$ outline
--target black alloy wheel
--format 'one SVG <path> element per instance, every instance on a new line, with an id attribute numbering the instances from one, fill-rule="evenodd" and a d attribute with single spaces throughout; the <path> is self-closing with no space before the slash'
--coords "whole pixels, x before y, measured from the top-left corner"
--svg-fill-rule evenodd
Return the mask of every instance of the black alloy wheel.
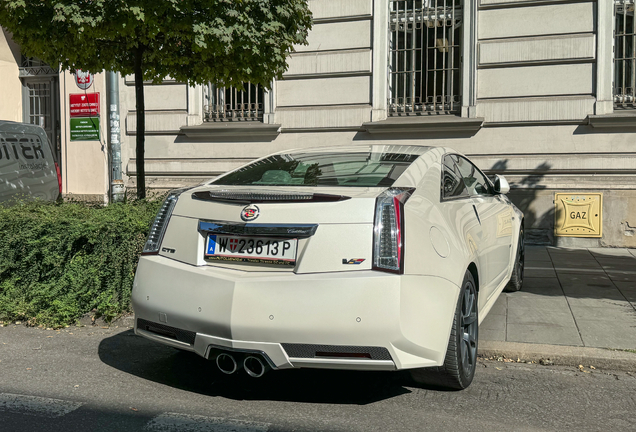
<path id="1" fill-rule="evenodd" d="M 466 389 L 471 383 L 475 373 L 477 358 L 479 323 L 478 325 L 478 294 L 475 282 L 471 272 L 467 270 L 461 288 L 456 308 L 448 346 L 443 366 L 414 369 L 410 373 L 414 381 L 421 384 L 456 390 Z"/>
<path id="2" fill-rule="evenodd" d="M 471 275 L 470 279 L 464 281 L 464 285 L 459 328 L 461 332 L 461 340 L 460 344 L 461 362 L 463 369 L 464 377 L 470 377 L 471 382 L 475 371 L 477 356 L 478 329 L 477 310 L 477 295 L 475 285 Z"/>

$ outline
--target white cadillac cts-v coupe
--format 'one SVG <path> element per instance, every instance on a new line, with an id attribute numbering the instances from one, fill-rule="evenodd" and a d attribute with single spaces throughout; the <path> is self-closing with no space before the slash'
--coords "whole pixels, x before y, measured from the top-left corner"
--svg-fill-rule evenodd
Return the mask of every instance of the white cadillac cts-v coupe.
<path id="1" fill-rule="evenodd" d="M 510 189 L 506 180 L 498 175 L 492 183 L 470 160 L 448 148 L 392 145 L 370 145 L 296 150 L 270 155 L 230 172 L 202 186 L 174 191 L 167 197 L 154 222 L 137 269 L 132 296 L 136 334 L 173 347 L 194 352 L 214 362 L 227 375 L 243 368 L 250 376 L 259 377 L 269 369 L 314 368 L 365 370 L 410 370 L 414 381 L 458 389 L 469 386 L 475 371 L 479 325 L 503 290 L 521 289 L 524 262 L 523 215 L 504 194 Z"/>

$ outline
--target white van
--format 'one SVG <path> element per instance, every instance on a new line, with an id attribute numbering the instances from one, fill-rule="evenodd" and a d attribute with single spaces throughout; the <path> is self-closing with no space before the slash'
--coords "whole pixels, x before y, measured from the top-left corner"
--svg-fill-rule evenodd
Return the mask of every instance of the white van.
<path id="1" fill-rule="evenodd" d="M 41 127 L 34 125 L 0 120 L 0 202 L 7 201 L 12 199 L 35 198 L 50 201 L 54 201 L 60 196 L 62 187 L 60 171 L 55 158 L 55 154 L 45 132 Z"/>

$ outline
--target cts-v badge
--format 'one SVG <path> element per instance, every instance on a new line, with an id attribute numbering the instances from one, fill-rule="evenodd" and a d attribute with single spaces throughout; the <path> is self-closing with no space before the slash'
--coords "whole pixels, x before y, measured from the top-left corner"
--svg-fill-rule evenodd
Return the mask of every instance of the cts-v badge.
<path id="1" fill-rule="evenodd" d="M 250 205 L 242 209 L 241 214 L 241 219 L 245 221 L 250 221 L 254 220 L 259 216 L 260 212 L 259 208 L 255 205 Z"/>
<path id="2" fill-rule="evenodd" d="M 365 259 L 342 259 L 342 264 L 349 265 L 358 265 L 365 261 Z"/>

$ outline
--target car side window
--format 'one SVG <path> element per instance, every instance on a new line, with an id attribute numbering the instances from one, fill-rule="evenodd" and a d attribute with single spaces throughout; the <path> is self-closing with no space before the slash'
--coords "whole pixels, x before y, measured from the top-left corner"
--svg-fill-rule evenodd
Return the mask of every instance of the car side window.
<path id="1" fill-rule="evenodd" d="M 454 162 L 450 156 L 445 156 L 444 159 L 442 175 L 442 195 L 444 199 L 462 197 L 469 197 L 468 192 L 460 174 Z"/>
<path id="2" fill-rule="evenodd" d="M 455 162 L 465 183 L 469 193 L 471 196 L 478 195 L 494 195 L 494 192 L 489 182 L 477 167 L 465 158 L 457 155 L 452 155 L 451 157 Z"/>

